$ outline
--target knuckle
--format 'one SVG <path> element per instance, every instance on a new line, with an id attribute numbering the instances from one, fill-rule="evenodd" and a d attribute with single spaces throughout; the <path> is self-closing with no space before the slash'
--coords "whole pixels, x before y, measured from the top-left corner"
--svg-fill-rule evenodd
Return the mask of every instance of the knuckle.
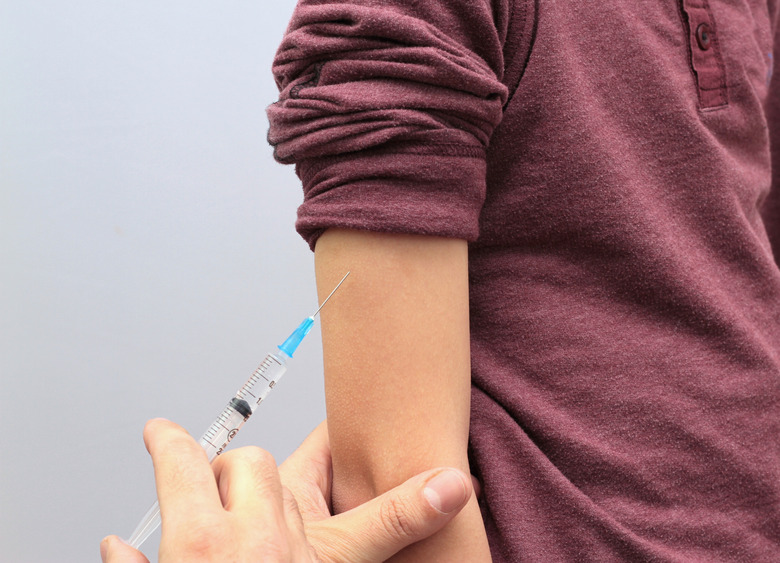
<path id="1" fill-rule="evenodd" d="M 361 539 L 371 540 L 372 538 L 355 537 L 354 531 L 349 532 L 337 528 L 321 530 L 317 527 L 306 531 L 313 555 L 314 561 L 325 563 L 341 563 L 365 561 L 367 557 L 360 551 Z"/>
<path id="2" fill-rule="evenodd" d="M 317 520 L 330 515 L 330 511 L 323 493 L 318 487 L 308 483 L 290 483 L 282 480 L 283 490 L 290 493 L 304 522 L 311 520 Z"/>
<path id="3" fill-rule="evenodd" d="M 202 536 L 200 537 L 192 537 L 188 542 L 183 545 L 182 554 L 188 561 L 206 561 L 213 560 L 219 549 L 219 545 L 211 536 Z"/>
<path id="4" fill-rule="evenodd" d="M 241 449 L 245 450 L 243 453 L 246 457 L 246 459 L 254 464 L 265 465 L 271 466 L 276 470 L 277 465 L 273 455 L 269 452 L 257 446 L 250 446 Z"/>
<path id="5" fill-rule="evenodd" d="M 418 527 L 418 524 L 413 507 L 409 501 L 405 499 L 397 497 L 392 497 L 387 499 L 382 503 L 380 508 L 381 524 L 384 530 L 390 537 L 400 540 L 405 540 L 414 536 Z"/>
<path id="6" fill-rule="evenodd" d="M 215 474 L 221 479 L 225 474 L 229 478 L 237 477 L 253 479 L 262 490 L 277 490 L 279 478 L 274 458 L 270 453 L 258 447 L 248 446 L 227 452 L 218 458 L 222 458 L 219 465 L 215 465 Z"/>
<path id="7" fill-rule="evenodd" d="M 276 462 L 271 454 L 263 449 L 256 446 L 246 446 L 232 451 L 227 454 L 233 454 L 227 461 L 232 464 L 239 464 L 247 466 L 257 470 L 261 470 L 266 471 L 272 469 L 276 472 Z"/>
<path id="8" fill-rule="evenodd" d="M 296 500 L 298 509 L 304 522 L 319 520 L 329 515 L 330 512 L 324 497 L 305 496 L 297 495 Z"/>
<path id="9" fill-rule="evenodd" d="M 225 458 L 224 463 L 229 464 L 244 464 L 255 467 L 259 466 L 276 468 L 276 464 L 272 455 L 268 452 L 257 446 L 247 446 L 229 451 L 221 456 Z"/>

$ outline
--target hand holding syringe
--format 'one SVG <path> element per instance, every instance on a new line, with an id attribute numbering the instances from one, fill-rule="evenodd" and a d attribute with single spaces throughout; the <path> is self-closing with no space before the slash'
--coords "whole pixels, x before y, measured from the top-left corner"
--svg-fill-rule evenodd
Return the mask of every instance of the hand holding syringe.
<path id="1" fill-rule="evenodd" d="M 286 371 L 286 361 L 292 358 L 294 352 L 313 326 L 314 318 L 348 276 L 348 272 L 323 302 L 314 314 L 306 318 L 292 334 L 278 347 L 279 353 L 273 352 L 268 354 L 252 375 L 238 391 L 219 416 L 199 440 L 206 453 L 210 461 L 223 452 L 234 437 Z M 128 542 L 132 547 L 138 548 L 161 523 L 159 503 L 155 502 L 135 529 Z"/>

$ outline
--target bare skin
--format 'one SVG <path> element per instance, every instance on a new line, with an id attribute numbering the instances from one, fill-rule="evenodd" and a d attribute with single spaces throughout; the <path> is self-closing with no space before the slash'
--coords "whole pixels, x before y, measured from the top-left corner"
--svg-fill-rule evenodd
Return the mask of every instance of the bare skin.
<path id="1" fill-rule="evenodd" d="M 318 240 L 315 251 L 316 275 L 321 300 L 349 269 L 352 273 L 331 304 L 322 311 L 322 325 L 328 422 L 333 460 L 333 508 L 336 513 L 349 510 L 387 491 L 421 471 L 443 465 L 455 467 L 468 474 L 467 450 L 470 391 L 467 252 L 466 241 L 442 238 L 330 229 Z M 472 498 L 466 508 L 439 533 L 402 551 L 392 561 L 490 561 L 486 536 L 476 500 Z"/>

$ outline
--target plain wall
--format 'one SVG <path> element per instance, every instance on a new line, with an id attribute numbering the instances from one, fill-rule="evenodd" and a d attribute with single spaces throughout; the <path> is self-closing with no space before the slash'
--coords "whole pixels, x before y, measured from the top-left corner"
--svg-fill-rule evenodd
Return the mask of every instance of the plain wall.
<path id="1" fill-rule="evenodd" d="M 269 67 L 294 5 L 293 0 L 120 2 L 0 1 L 0 414 L 2 445 L 0 468 L 0 560 L 12 562 L 98 562 L 100 538 L 112 532 L 127 537 L 155 498 L 151 465 L 140 437 L 145 420 L 158 415 L 177 421 L 199 437 L 264 356 L 317 307 L 311 251 L 294 231 L 295 210 L 303 196 L 292 169 L 273 162 L 264 108 L 278 98 Z M 285 378 L 244 428 L 233 445 L 260 444 L 282 461 L 324 416 L 319 332 L 317 327 L 301 347 Z M 154 562 L 159 532 L 143 548 Z"/>

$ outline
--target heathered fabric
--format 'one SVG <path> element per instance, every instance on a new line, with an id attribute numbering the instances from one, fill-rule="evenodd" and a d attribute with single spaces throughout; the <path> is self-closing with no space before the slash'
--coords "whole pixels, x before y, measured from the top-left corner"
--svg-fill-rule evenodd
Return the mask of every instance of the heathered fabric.
<path id="1" fill-rule="evenodd" d="M 482 508 L 494 561 L 780 561 L 780 274 L 769 243 L 780 249 L 780 186 L 770 194 L 773 170 L 780 170 L 780 151 L 770 152 L 770 138 L 780 147 L 780 83 L 771 77 L 778 6 L 764 0 L 537 0 L 300 0 L 273 66 L 282 97 L 269 108 L 269 139 L 280 162 L 296 163 L 306 193 L 296 226 L 311 245 L 331 226 L 465 238 L 470 244 L 472 371 L 471 462 L 484 485 Z"/>

